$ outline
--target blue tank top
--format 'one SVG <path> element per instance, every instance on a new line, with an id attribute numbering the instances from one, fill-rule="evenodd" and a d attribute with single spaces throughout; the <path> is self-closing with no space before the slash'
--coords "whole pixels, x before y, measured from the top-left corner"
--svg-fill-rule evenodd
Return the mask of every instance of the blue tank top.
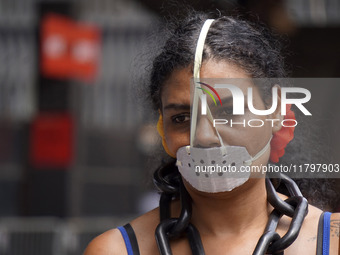
<path id="1" fill-rule="evenodd" d="M 325 212 L 321 214 L 318 227 L 317 246 L 317 255 L 329 255 L 330 243 L 330 223 L 331 213 L 329 212 Z"/>
<path id="2" fill-rule="evenodd" d="M 126 224 L 126 225 L 118 227 L 118 228 L 121 233 L 124 240 L 128 255 L 140 255 L 139 248 L 137 241 L 136 236 L 133 229 L 130 224 Z"/>

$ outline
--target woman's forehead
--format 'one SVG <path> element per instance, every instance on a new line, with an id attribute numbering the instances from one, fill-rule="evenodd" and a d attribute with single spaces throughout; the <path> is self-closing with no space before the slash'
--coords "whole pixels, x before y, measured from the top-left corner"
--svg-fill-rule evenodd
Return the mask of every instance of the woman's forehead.
<path id="1" fill-rule="evenodd" d="M 188 67 L 189 68 L 178 69 L 173 72 L 164 84 L 162 89 L 161 98 L 163 107 L 169 104 L 181 103 L 184 104 L 190 104 L 190 92 L 192 77 L 192 69 Z M 220 78 L 232 78 L 249 79 L 250 77 L 243 69 L 231 63 L 224 61 L 217 61 L 211 60 L 206 62 L 202 65 L 201 72 L 201 79 Z"/>
<path id="2" fill-rule="evenodd" d="M 192 73 L 191 73 L 189 68 L 185 68 L 187 69 L 183 69 L 175 70 L 172 74 L 164 84 L 161 95 L 161 97 L 163 109 L 168 105 L 173 104 L 186 104 L 190 105 L 190 80 L 192 77 Z"/>
<path id="3" fill-rule="evenodd" d="M 200 71 L 200 78 L 251 78 L 251 76 L 247 74 L 247 72 L 243 69 L 235 64 L 232 63 L 227 61 L 217 61 L 212 59 L 205 62 L 203 64 Z"/>

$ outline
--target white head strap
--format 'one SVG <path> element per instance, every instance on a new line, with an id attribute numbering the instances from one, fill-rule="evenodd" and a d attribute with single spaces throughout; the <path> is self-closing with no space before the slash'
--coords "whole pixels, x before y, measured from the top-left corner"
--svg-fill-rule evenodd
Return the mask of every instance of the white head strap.
<path id="1" fill-rule="evenodd" d="M 193 75 L 194 81 L 195 82 L 199 81 L 200 75 L 200 68 L 201 70 L 203 51 L 206 37 L 210 27 L 214 20 L 215 19 L 207 19 L 204 24 L 202 28 L 197 42 L 195 54 L 194 65 Z M 194 90 L 194 95 L 192 107 L 191 121 L 190 142 L 190 146 L 193 146 L 193 144 L 195 136 L 197 121 L 198 103 L 199 98 L 202 93 L 200 89 L 200 91 Z M 213 119 L 209 108 L 208 111 L 208 117 L 212 122 L 212 118 Z M 201 87 L 199 83 L 198 83 L 194 86 Z M 222 140 L 221 138 L 220 141 Z"/>
<path id="2" fill-rule="evenodd" d="M 200 32 L 200 34 L 197 42 L 195 55 L 194 64 L 194 74 L 193 72 L 194 78 L 200 79 L 200 67 L 201 67 L 203 51 L 207 34 L 209 30 L 212 23 L 213 23 L 214 19 L 207 19 L 204 24 Z"/>

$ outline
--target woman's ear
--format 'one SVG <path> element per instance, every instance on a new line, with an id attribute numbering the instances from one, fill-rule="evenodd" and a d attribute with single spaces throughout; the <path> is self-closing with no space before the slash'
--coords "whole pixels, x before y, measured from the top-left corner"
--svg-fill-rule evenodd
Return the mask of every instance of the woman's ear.
<path id="1" fill-rule="evenodd" d="M 161 111 L 159 109 L 159 118 L 157 124 L 157 130 L 159 134 L 162 139 L 162 144 L 165 151 L 168 155 L 174 158 L 176 158 L 177 157 L 173 154 L 172 154 L 167 145 L 165 138 L 163 123 L 163 116 Z"/>
<path id="2" fill-rule="evenodd" d="M 273 86 L 277 88 L 277 103 L 276 110 L 271 114 L 271 118 L 275 121 L 271 122 L 273 123 L 272 128 L 272 133 L 273 135 L 280 130 L 281 130 L 282 126 L 282 124 L 281 124 L 284 118 L 284 117 L 281 113 L 281 87 L 277 84 Z"/>

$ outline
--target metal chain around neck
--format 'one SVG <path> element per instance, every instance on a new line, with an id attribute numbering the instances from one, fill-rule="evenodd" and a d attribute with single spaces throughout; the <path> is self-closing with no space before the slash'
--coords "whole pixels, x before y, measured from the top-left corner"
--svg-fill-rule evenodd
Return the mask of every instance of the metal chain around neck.
<path id="1" fill-rule="evenodd" d="M 204 255 L 205 253 L 199 232 L 194 225 L 190 223 L 192 212 L 191 198 L 184 186 L 176 165 L 172 162 L 160 168 L 154 174 L 154 184 L 162 191 L 160 199 L 160 222 L 156 229 L 155 235 L 159 251 L 161 255 L 172 255 L 170 244 L 170 239 L 175 239 L 183 236 L 187 236 L 190 246 L 193 255 Z M 285 249 L 291 245 L 296 239 L 300 231 L 304 219 L 308 212 L 308 202 L 302 195 L 298 187 L 295 182 L 284 174 L 278 174 L 277 179 L 272 179 L 266 178 L 266 183 L 267 197 L 268 201 L 274 208 L 269 217 L 266 227 L 255 248 L 253 255 L 262 255 L 266 254 L 283 255 Z M 289 228 L 286 234 L 281 237 L 276 231 L 280 219 L 284 214 L 292 219 Z M 170 211 L 170 206 L 172 199 L 180 197 L 181 207 L 181 213 L 179 218 L 171 218 Z M 278 195 L 273 184 L 274 182 L 278 186 L 280 182 L 284 184 L 290 195 L 286 200 L 282 200 Z"/>

